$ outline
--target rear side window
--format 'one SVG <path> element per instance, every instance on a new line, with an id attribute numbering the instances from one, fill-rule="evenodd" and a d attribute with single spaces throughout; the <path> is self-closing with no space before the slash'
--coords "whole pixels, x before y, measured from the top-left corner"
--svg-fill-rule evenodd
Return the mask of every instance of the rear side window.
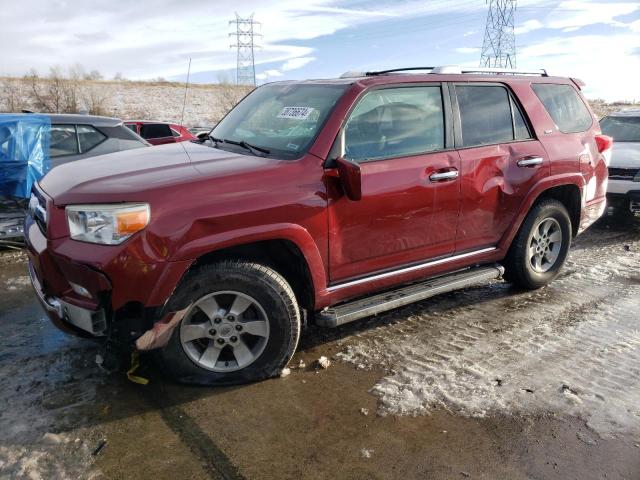
<path id="1" fill-rule="evenodd" d="M 125 128 L 126 127 L 135 133 L 137 133 L 137 125 L 135 124 L 125 124 Z"/>
<path id="2" fill-rule="evenodd" d="M 93 127 L 88 125 L 76 125 L 78 137 L 81 152 L 87 152 L 101 143 L 107 138 L 105 135 Z"/>
<path id="3" fill-rule="evenodd" d="M 355 107 L 346 124 L 345 131 L 345 157 L 359 162 L 412 155 L 440 150 L 444 149 L 444 118 L 441 86 L 389 88 L 374 90 L 366 94 Z"/>
<path id="4" fill-rule="evenodd" d="M 67 155 L 79 154 L 78 144 L 75 125 L 51 125 L 50 153 L 51 157 L 57 157 Z"/>
<path id="5" fill-rule="evenodd" d="M 561 132 L 566 133 L 576 133 L 586 131 L 592 124 L 592 118 L 588 109 L 578 94 L 572 86 L 560 84 L 533 84 L 532 88 Z"/>
<path id="6" fill-rule="evenodd" d="M 466 147 L 504 143 L 531 138 L 526 122 L 519 108 L 506 88 L 501 86 L 483 85 L 457 85 L 455 88 L 460 112 L 463 146 Z"/>
<path id="7" fill-rule="evenodd" d="M 140 129 L 140 134 L 143 138 L 148 139 L 161 138 L 168 137 L 172 137 L 172 132 L 168 124 L 143 124 Z"/>

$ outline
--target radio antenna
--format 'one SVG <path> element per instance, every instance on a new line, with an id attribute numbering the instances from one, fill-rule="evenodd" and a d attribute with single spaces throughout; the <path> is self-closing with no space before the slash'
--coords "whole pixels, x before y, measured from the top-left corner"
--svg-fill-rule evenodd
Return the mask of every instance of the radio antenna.
<path id="1" fill-rule="evenodd" d="M 180 125 L 183 126 L 184 124 L 184 118 L 188 89 L 190 76 L 191 58 L 189 58 L 187 77 L 185 85 L 185 89 L 183 102 L 183 106 Z"/>

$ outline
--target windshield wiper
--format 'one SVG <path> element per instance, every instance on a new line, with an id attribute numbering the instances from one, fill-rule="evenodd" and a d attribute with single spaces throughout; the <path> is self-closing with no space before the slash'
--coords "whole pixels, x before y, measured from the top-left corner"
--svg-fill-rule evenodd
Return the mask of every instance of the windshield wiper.
<path id="1" fill-rule="evenodd" d="M 226 143 L 239 146 L 253 153 L 256 151 L 267 155 L 271 152 L 268 149 L 250 144 L 244 140 L 240 141 L 231 140 L 225 139 L 221 139 L 208 135 L 208 136 L 215 144 L 222 143 Z"/>

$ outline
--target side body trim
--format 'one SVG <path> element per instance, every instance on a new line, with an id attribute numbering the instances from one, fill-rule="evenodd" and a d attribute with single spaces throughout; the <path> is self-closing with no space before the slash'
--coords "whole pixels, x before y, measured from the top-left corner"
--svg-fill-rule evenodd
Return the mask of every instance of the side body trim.
<path id="1" fill-rule="evenodd" d="M 331 292 L 361 284 L 375 281 L 394 276 L 439 265 L 490 252 L 495 251 L 497 247 L 491 247 L 469 252 L 423 263 L 399 269 L 370 276 L 330 286 L 327 290 Z"/>

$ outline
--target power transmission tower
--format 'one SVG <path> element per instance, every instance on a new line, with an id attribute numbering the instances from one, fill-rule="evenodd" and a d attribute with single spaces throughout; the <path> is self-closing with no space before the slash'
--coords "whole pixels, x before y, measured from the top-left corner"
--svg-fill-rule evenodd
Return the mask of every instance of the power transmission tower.
<path id="1" fill-rule="evenodd" d="M 489 11 L 487 17 L 485 32 L 480 62 L 480 67 L 501 68 L 516 68 L 516 49 L 515 44 L 514 21 L 516 6 L 516 0 L 486 0 L 489 4 Z"/>
<path id="2" fill-rule="evenodd" d="M 254 39 L 262 35 L 255 32 L 254 26 L 261 24 L 253 20 L 253 14 L 246 18 L 242 18 L 236 13 L 236 19 L 229 22 L 230 25 L 235 24 L 237 31 L 228 35 L 235 38 L 235 44 L 231 45 L 231 48 L 237 48 L 237 78 L 236 80 L 238 85 L 249 85 L 256 86 L 255 75 L 254 50 L 257 46 Z"/>

